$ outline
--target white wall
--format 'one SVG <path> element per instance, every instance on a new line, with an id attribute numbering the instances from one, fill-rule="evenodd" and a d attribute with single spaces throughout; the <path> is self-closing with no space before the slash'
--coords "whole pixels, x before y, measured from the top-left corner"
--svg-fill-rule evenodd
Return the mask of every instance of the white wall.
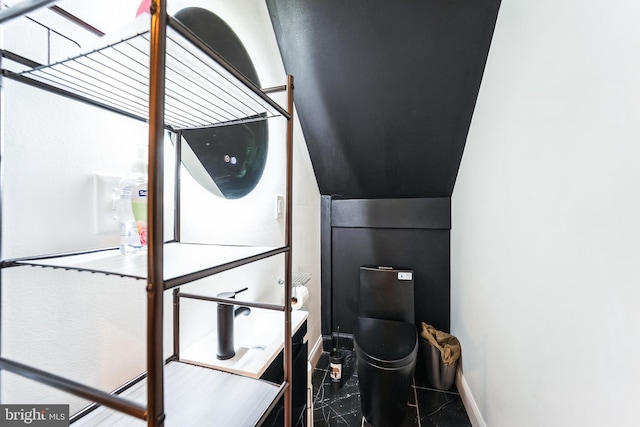
<path id="1" fill-rule="evenodd" d="M 640 381 L 640 220 L 640 127 L 640 28 L 637 24 L 640 4 L 632 0 L 596 1 L 503 1 L 452 202 L 452 333 L 461 339 L 463 374 L 487 427 L 564 426 L 638 426 L 637 400 Z"/>
<path id="2" fill-rule="evenodd" d="M 3 258 L 33 254 L 118 245 L 117 233 L 93 233 L 93 177 L 95 173 L 117 176 L 126 174 L 135 158 L 125 155 L 138 143 L 147 141 L 145 124 L 132 121 L 6 80 L 3 84 L 4 95 L 5 181 L 3 203 Z M 35 268 L 6 269 L 3 274 L 2 351 L 5 356 L 109 390 L 144 370 L 146 299 L 144 284 L 138 281 L 96 275 Z M 284 144 L 271 144 L 264 176 L 257 189 L 244 199 L 228 201 L 198 192 L 197 186 L 185 172 L 183 185 L 190 204 L 183 212 L 184 237 L 206 236 L 208 240 L 221 241 L 233 236 L 243 243 L 276 245 L 283 240 L 283 221 L 274 218 L 275 194 L 284 192 L 284 175 L 276 171 L 282 164 Z M 294 207 L 293 260 L 294 270 L 314 274 L 309 286 L 311 296 L 307 308 L 310 312 L 308 337 L 311 346 L 320 338 L 320 197 L 303 136 L 296 118 L 294 149 Z M 249 52 L 264 87 L 285 84 L 285 74 L 265 4 L 262 0 L 206 1 L 177 1 L 169 1 L 169 12 L 174 13 L 185 5 L 205 7 L 222 17 L 236 32 Z M 253 285 L 254 298 L 281 301 L 283 290 L 276 282 L 283 272 L 270 260 L 249 268 L 250 272 L 230 272 L 210 281 L 212 288 L 229 290 L 239 283 Z M 89 4 L 80 0 L 70 0 L 57 3 L 99 28 L 114 31 L 134 18 L 139 1 L 125 0 Z M 2 376 L 2 403 L 44 402 L 49 403 L 72 403 L 72 413 L 87 403 L 3 371 Z M 190 330 L 200 331 L 199 313 L 182 319 L 187 339 L 196 339 Z M 274 142 L 284 139 L 284 126 L 271 119 L 269 124 Z M 7 35 L 5 43 L 32 47 L 37 44 L 27 39 L 15 40 Z M 169 327 L 165 339 L 165 353 L 169 353 L 171 332 Z M 170 299 L 168 295 L 164 319 L 169 320 Z M 105 3 L 111 13 L 103 12 Z"/>

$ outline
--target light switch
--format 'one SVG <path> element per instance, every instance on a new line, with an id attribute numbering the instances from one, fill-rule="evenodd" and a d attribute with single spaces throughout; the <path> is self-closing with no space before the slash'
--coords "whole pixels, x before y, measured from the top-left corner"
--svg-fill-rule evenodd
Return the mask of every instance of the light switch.
<path id="1" fill-rule="evenodd" d="M 107 175 L 94 174 L 94 234 L 117 233 L 119 230 L 117 221 L 115 217 L 115 189 L 122 177 L 106 176 Z"/>
<path id="2" fill-rule="evenodd" d="M 281 195 L 276 195 L 275 210 L 275 219 L 280 219 L 283 217 L 284 211 L 284 197 Z"/>

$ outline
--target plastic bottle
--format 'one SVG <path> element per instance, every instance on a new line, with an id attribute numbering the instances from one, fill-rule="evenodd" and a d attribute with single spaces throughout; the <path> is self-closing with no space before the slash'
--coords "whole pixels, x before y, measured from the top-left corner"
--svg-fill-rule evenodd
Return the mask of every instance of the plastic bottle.
<path id="1" fill-rule="evenodd" d="M 147 169 L 147 165 L 142 161 L 138 161 L 133 165 L 132 173 L 121 180 L 116 188 L 116 217 L 120 225 L 120 252 L 126 255 L 146 251 L 147 245 L 147 184 L 148 180 Z"/>

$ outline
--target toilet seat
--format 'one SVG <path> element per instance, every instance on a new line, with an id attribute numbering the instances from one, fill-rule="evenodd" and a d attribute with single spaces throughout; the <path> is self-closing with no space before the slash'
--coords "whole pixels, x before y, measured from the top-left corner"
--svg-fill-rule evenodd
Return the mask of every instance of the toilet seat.
<path id="1" fill-rule="evenodd" d="M 372 365 L 385 369 L 397 369 L 412 363 L 416 358 L 418 350 L 418 338 L 415 326 L 408 323 L 389 320 L 363 317 L 357 317 L 354 333 L 354 344 L 357 356 Z"/>

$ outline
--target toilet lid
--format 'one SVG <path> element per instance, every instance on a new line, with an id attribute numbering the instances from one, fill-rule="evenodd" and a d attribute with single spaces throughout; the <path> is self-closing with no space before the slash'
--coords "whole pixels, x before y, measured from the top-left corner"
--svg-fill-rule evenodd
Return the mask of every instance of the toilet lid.
<path id="1" fill-rule="evenodd" d="M 398 368 L 407 365 L 415 359 L 418 349 L 418 343 L 416 327 L 412 324 L 395 321 L 362 317 L 358 317 L 354 332 L 354 344 L 357 356 L 362 357 L 372 364 L 386 368 Z"/>

